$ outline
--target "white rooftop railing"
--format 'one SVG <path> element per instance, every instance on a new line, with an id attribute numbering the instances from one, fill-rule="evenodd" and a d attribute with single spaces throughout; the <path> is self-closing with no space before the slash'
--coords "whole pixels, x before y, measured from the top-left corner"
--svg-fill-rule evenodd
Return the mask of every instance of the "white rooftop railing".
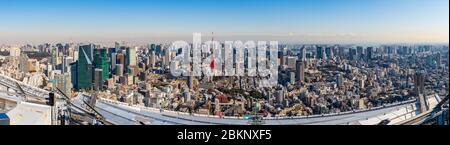
<path id="1" fill-rule="evenodd" d="M 223 116 L 212 115 L 208 115 L 193 113 L 192 114 L 184 112 L 162 109 L 152 107 L 148 107 L 140 105 L 131 105 L 127 103 L 112 100 L 104 98 L 99 98 L 99 100 L 112 104 L 114 104 L 128 107 L 137 110 L 142 110 L 154 112 L 158 112 L 156 113 L 162 112 L 175 115 L 185 115 L 201 117 L 217 118 L 234 119 L 244 120 L 244 118 L 243 117 Z M 414 103 L 417 99 L 410 99 L 410 100 L 389 104 L 377 107 L 351 111 L 337 113 L 333 113 L 320 115 L 298 116 L 286 117 L 264 117 L 265 120 L 278 120 L 297 119 L 311 118 L 322 117 L 326 117 L 342 115 L 350 114 L 359 113 L 370 111 L 373 111 L 385 108 L 393 107 L 406 104 Z"/>

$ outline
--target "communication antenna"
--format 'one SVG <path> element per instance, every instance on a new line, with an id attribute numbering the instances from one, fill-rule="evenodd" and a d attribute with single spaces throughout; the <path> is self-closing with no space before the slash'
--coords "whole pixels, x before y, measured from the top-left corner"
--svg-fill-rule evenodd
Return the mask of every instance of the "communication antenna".
<path id="1" fill-rule="evenodd" d="M 216 67 L 214 55 L 214 44 L 215 46 L 214 39 L 214 32 L 212 32 L 212 42 L 211 40 L 212 44 L 211 53 L 212 57 L 210 65 L 210 67 L 213 71 Z"/>

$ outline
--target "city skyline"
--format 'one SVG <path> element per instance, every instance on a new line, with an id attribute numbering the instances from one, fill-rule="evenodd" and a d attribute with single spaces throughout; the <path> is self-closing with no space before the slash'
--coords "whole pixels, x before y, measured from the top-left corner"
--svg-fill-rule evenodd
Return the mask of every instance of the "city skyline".
<path id="1" fill-rule="evenodd" d="M 205 1 L 201 0 L 193 1 L 181 1 L 177 0 L 163 1 L 147 1 L 137 0 L 129 1 L 101 0 L 89 1 L 85 0 L 65 1 L 43 0 L 45 1 L 16 0 L 0 2 L 0 17 L 4 20 L 0 25 L 0 44 L 14 44 L 55 42 L 84 42 L 111 43 L 117 41 L 125 41 L 133 43 L 145 44 L 151 42 L 165 42 L 179 40 L 192 40 L 192 32 L 201 32 L 207 36 L 213 31 L 217 40 L 274 40 L 290 43 L 334 43 L 338 44 L 369 43 L 448 43 L 449 37 L 449 29 L 448 0 L 386 0 L 368 1 L 346 0 L 332 0 L 310 1 L 306 0 L 292 1 L 256 1 L 252 0 L 242 1 Z"/>

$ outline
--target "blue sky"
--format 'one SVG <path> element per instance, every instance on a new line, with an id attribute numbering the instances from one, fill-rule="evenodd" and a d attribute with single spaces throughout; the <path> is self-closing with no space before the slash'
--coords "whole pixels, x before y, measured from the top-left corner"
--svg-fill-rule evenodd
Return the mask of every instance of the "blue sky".
<path id="1" fill-rule="evenodd" d="M 388 43 L 443 42 L 448 43 L 449 35 L 449 0 L 0 0 L 0 43 L 44 42 L 61 41 L 131 41 L 135 40 L 144 41 L 168 41 L 191 38 L 192 32 L 201 32 L 206 35 L 214 31 L 217 37 L 224 39 L 243 39 L 248 40 L 261 39 L 310 43 Z"/>

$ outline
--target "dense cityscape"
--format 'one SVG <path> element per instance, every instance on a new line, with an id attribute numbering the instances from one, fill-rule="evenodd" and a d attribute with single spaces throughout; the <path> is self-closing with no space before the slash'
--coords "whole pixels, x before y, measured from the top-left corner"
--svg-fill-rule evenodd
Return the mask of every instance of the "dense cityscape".
<path id="1" fill-rule="evenodd" d="M 260 115 L 264 117 L 276 117 L 305 116 L 346 112 L 360 110 L 382 106 L 435 94 L 443 97 L 449 95 L 449 50 L 448 45 L 430 44 L 422 44 L 410 45 L 406 44 L 365 46 L 361 45 L 283 44 L 278 45 L 278 81 L 276 86 L 270 87 L 262 87 L 256 84 L 263 78 L 256 76 L 216 76 L 212 77 L 200 76 L 173 76 L 170 72 L 171 64 L 176 56 L 180 54 L 181 48 L 175 48 L 170 44 L 150 44 L 143 46 L 136 46 L 122 42 L 116 42 L 113 47 L 106 47 L 95 44 L 84 44 L 66 43 L 31 45 L 0 45 L 0 74 L 10 77 L 27 84 L 50 91 L 60 90 L 64 94 L 72 98 L 82 95 L 92 96 L 139 106 L 197 114 L 223 116 L 248 117 L 254 115 Z M 202 53 L 202 61 L 210 56 L 210 53 Z M 223 63 L 213 61 L 214 65 L 223 68 Z M 236 58 L 236 48 L 232 48 L 234 58 Z M 236 68 L 238 64 L 235 59 L 233 64 Z M 220 51 L 226 48 L 221 44 Z M 244 63 L 247 69 L 249 62 Z M 246 54 L 244 60 L 249 60 Z"/>
<path id="2" fill-rule="evenodd" d="M 449 75 L 449 0 L 416 0 L 412 1 L 396 0 L 244 0 L 134 0 L 130 1 L 118 0 L 69 0 L 65 1 L 43 0 L 15 0 L 11 1 L 0 1 L 0 101 L 0 125 L 175 125 L 178 140 L 189 138 L 187 134 L 195 132 L 187 128 L 193 125 L 267 125 L 272 126 L 299 125 L 448 125 Z M 245 133 L 271 134 L 271 130 L 254 128 Z M 226 130 L 229 136 L 243 130 Z M 208 132 L 210 136 L 218 138 L 221 134 Z M 273 129 L 274 138 L 280 139 L 277 131 Z M 206 130 L 200 130 L 199 135 L 208 135 Z"/>

